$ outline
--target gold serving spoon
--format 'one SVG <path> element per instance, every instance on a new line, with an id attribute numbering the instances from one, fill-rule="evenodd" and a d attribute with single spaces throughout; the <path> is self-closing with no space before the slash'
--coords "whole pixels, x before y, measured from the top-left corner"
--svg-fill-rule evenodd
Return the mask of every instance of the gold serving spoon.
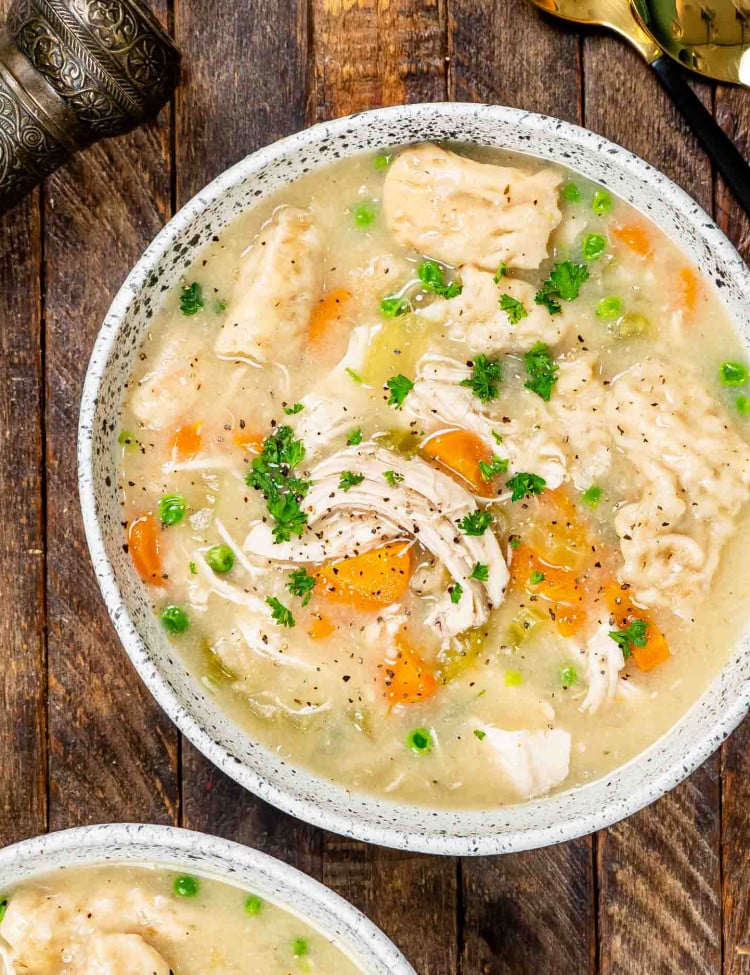
<path id="1" fill-rule="evenodd" d="M 642 27 L 664 51 L 685 67 L 704 76 L 727 83 L 750 86 L 750 0 L 711 0 L 710 4 L 695 0 L 632 0 L 633 9 Z"/>
<path id="2" fill-rule="evenodd" d="M 546 13 L 580 25 L 604 27 L 613 31 L 628 40 L 655 71 L 665 89 L 682 113 L 703 147 L 746 212 L 750 215 L 750 167 L 708 110 L 692 90 L 678 65 L 644 28 L 630 8 L 628 0 L 530 0 L 536 7 Z M 686 7 L 692 0 L 634 0 L 639 4 L 642 17 L 653 6 Z M 734 5 L 741 0 L 713 0 L 714 7 L 721 5 Z"/>

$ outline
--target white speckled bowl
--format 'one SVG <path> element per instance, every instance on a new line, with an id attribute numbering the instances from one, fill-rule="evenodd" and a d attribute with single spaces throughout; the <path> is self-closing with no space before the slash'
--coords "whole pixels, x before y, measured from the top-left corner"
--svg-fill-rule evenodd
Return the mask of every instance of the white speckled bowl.
<path id="1" fill-rule="evenodd" d="M 59 869 L 108 864 L 153 865 L 200 875 L 227 883 L 258 895 L 298 916 L 334 943 L 353 960 L 365 975 L 415 975 L 413 968 L 385 935 L 360 912 L 338 895 L 303 873 L 276 859 L 245 846 L 205 834 L 172 827 L 135 824 L 115 824 L 76 828 L 37 837 L 0 850 L 0 893 L 27 879 Z"/>
<path id="2" fill-rule="evenodd" d="M 162 292 L 174 287 L 206 240 L 242 210 L 304 172 L 350 154 L 422 140 L 457 140 L 519 151 L 563 164 L 608 187 L 653 219 L 715 283 L 732 319 L 750 346 L 750 273 L 733 247 L 700 207 L 671 181 L 636 156 L 594 134 L 561 121 L 506 108 L 467 104 L 428 104 L 382 109 L 316 126 L 257 152 L 222 174 L 179 212 L 147 249 L 118 294 L 104 322 L 91 359 L 83 395 L 79 437 L 80 492 L 87 537 L 99 583 L 120 638 L 143 680 L 178 727 L 208 758 L 239 783 L 280 808 L 311 823 L 356 838 L 400 848 L 448 854 L 489 854 L 533 848 L 569 839 L 609 825 L 655 800 L 695 769 L 737 725 L 750 706 L 750 638 L 742 641 L 721 673 L 685 717 L 651 748 L 603 779 L 562 794 L 509 807 L 472 812 L 421 808 L 352 793 L 285 763 L 238 728 L 188 673 L 155 621 L 146 592 L 123 550 L 121 515 L 116 494 L 116 436 L 124 382 Z"/>

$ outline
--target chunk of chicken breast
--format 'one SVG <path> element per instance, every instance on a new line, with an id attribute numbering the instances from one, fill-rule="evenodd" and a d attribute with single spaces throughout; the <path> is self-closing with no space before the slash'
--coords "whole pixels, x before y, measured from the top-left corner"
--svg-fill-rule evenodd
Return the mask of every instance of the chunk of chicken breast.
<path id="1" fill-rule="evenodd" d="M 533 730 L 524 729 L 511 731 L 483 723 L 480 730 L 485 733 L 480 745 L 485 746 L 484 754 L 491 750 L 492 757 L 506 775 L 510 785 L 517 791 L 520 799 L 526 799 L 545 794 L 565 779 L 569 772 L 571 748 L 571 735 L 563 729 Z"/>
<path id="2" fill-rule="evenodd" d="M 308 516 L 308 531 L 302 538 L 276 544 L 269 524 L 261 521 L 252 526 L 243 546 L 248 553 L 287 563 L 330 560 L 371 548 L 389 538 L 416 538 L 446 569 L 463 590 L 463 597 L 454 605 L 447 591 L 440 596 L 426 620 L 445 640 L 485 621 L 490 608 L 501 604 L 509 573 L 492 529 L 479 536 L 464 535 L 458 524 L 478 508 L 472 496 L 454 480 L 417 458 L 409 459 L 369 443 L 340 450 L 315 466 L 308 475 L 313 484 L 303 503 Z M 344 490 L 338 485 L 342 474 L 348 470 L 365 476 L 362 482 Z M 477 562 L 488 565 L 488 579 L 484 583 L 470 577 Z M 392 470 L 404 480 L 391 488 L 383 475 Z M 347 516 L 351 527 L 347 530 Z"/>
<path id="3" fill-rule="evenodd" d="M 146 351 L 153 366 L 138 383 L 131 399 L 131 406 L 134 414 L 141 425 L 149 429 L 160 430 L 173 426 L 180 417 L 188 413 L 197 395 L 201 380 L 201 360 L 206 351 L 205 345 L 195 333 L 184 328 L 178 328 L 167 334 L 155 349 Z"/>
<path id="4" fill-rule="evenodd" d="M 262 229 L 257 239 L 243 257 L 237 282 L 215 345 L 216 353 L 227 358 L 238 357 L 264 362 L 272 358 L 274 347 L 281 343 L 287 351 L 301 345 L 315 304 L 320 298 L 323 287 L 323 239 L 309 211 L 294 207 L 285 207 L 278 210 Z"/>
<path id="5" fill-rule="evenodd" d="M 684 367 L 651 360 L 629 369 L 612 384 L 606 410 L 614 443 L 624 455 L 633 474 L 634 499 L 621 508 L 614 519 L 624 561 L 621 578 L 632 586 L 638 599 L 648 605 L 661 605 L 681 614 L 697 596 L 707 593 L 724 544 L 733 531 L 734 521 L 750 492 L 750 449 L 734 429 L 724 408 L 702 388 L 699 378 Z"/>
<path id="6" fill-rule="evenodd" d="M 389 168 L 383 191 L 383 209 L 389 230 L 400 244 L 452 265 L 469 264 L 495 272 L 501 261 L 514 268 L 537 268 L 546 257 L 549 237 L 562 218 L 557 199 L 562 175 L 550 168 L 543 168 L 533 174 L 513 168 L 477 162 L 430 144 L 423 144 L 403 150 Z"/>
<path id="7" fill-rule="evenodd" d="M 564 305 L 560 314 L 551 315 L 545 307 L 534 302 L 535 290 L 532 285 L 519 279 L 503 278 L 498 287 L 492 274 L 472 267 L 461 267 L 460 272 L 463 289 L 459 296 L 449 299 L 437 299 L 418 312 L 419 316 L 437 325 L 443 326 L 448 337 L 458 342 L 464 342 L 472 352 L 494 353 L 527 352 L 537 341 L 553 346 L 566 336 L 573 320 L 570 310 Z M 502 295 L 508 295 L 522 304 L 528 315 L 512 325 L 508 312 L 501 309 L 499 303 Z"/>

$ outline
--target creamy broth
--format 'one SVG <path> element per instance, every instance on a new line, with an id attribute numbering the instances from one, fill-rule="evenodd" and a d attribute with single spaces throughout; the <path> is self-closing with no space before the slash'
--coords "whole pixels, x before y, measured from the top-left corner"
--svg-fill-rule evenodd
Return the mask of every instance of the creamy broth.
<path id="1" fill-rule="evenodd" d="M 722 666 L 745 621 L 747 515 L 743 506 L 750 480 L 744 352 L 713 288 L 663 234 L 630 206 L 580 177 L 532 158 L 467 147 L 415 147 L 391 156 L 360 155 L 304 177 L 238 218 L 217 236 L 162 307 L 144 343 L 127 392 L 122 419 L 120 492 L 129 548 L 171 639 L 193 672 L 237 722 L 286 760 L 352 789 L 430 805 L 489 807 L 579 785 L 615 769 L 655 741 L 679 719 Z"/>
<path id="2" fill-rule="evenodd" d="M 301 919 L 254 893 L 210 879 L 147 866 L 110 865 L 60 870 L 23 883 L 0 896 L 0 951 L 10 967 L 9 973 L 32 972 L 37 975 L 105 975 L 126 972 L 130 975 L 237 975 L 260 972 L 270 975 L 355 974 L 360 970 L 334 943 Z"/>

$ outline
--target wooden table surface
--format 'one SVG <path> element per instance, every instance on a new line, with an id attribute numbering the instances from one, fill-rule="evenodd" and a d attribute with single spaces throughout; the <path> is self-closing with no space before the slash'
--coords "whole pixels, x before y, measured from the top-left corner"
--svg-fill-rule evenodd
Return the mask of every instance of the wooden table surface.
<path id="1" fill-rule="evenodd" d="M 745 254 L 750 256 L 750 227 L 643 63 L 619 40 L 601 35 L 580 36 L 542 20 L 523 0 L 161 0 L 157 10 L 184 53 L 184 77 L 175 100 L 154 125 L 90 149 L 50 179 L 45 187 L 1 220 L 0 303 L 0 601 L 0 844 L 68 826 L 110 821 L 170 823 L 223 835 L 268 851 L 326 882 L 361 908 L 399 945 L 421 975 L 749 975 L 750 966 L 750 720 L 692 777 L 655 805 L 610 830 L 551 849 L 506 857 L 455 859 L 403 854 L 350 841 L 295 821 L 239 789 L 183 741 L 136 676 L 114 635 L 92 573 L 81 524 L 76 486 L 76 431 L 81 384 L 97 330 L 112 297 L 145 245 L 178 207 L 225 167 L 257 148 L 308 124 L 362 109 L 408 101 L 458 99 L 513 105 L 578 122 L 638 153 L 670 175 L 706 208 Z M 701 96 L 750 157 L 750 93 L 698 85 Z"/>

